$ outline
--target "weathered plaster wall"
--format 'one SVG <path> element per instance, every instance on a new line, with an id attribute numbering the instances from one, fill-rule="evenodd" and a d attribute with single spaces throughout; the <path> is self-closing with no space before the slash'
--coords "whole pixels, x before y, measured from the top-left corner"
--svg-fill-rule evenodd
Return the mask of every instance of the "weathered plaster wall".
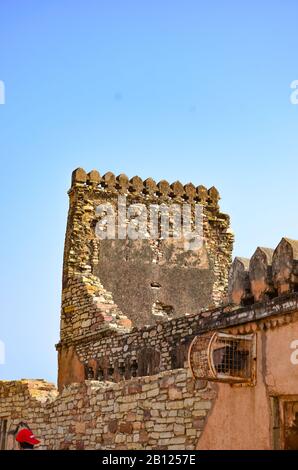
<path id="1" fill-rule="evenodd" d="M 195 312 L 202 307 L 213 303 L 213 288 L 215 280 L 215 276 L 212 262 L 205 247 L 196 252 L 184 251 L 182 242 L 164 240 L 158 243 L 159 254 L 157 257 L 152 241 L 142 240 L 132 241 L 112 240 L 102 240 L 98 264 L 94 271 L 109 291 L 113 292 L 113 298 L 127 316 L 132 319 L 135 325 L 154 324 L 156 319 L 167 319 Z"/>
<path id="2" fill-rule="evenodd" d="M 284 327 L 270 330 L 264 339 L 263 353 L 265 366 L 265 379 L 269 395 L 283 395 L 298 394 L 298 365 L 292 362 L 291 357 L 295 348 L 291 347 L 292 343 L 298 340 L 298 321 L 296 321 Z"/>
<path id="3" fill-rule="evenodd" d="M 60 391 L 65 386 L 72 383 L 77 383 L 84 382 L 86 373 L 85 369 L 84 364 L 79 358 L 75 349 L 74 346 L 70 346 L 67 348 L 61 348 L 58 352 L 58 384 Z"/>
<path id="4" fill-rule="evenodd" d="M 294 322 L 276 327 L 272 324 L 264 324 L 257 334 L 257 383 L 255 387 L 247 387 L 231 386 L 227 384 L 217 384 L 218 393 L 216 401 L 208 419 L 204 432 L 198 442 L 197 449 L 243 449 L 273 449 L 273 412 L 270 397 L 297 395 L 298 389 L 298 365 L 293 365 L 290 359 L 292 352 L 290 346 L 293 341 L 298 338 L 298 320 Z"/>

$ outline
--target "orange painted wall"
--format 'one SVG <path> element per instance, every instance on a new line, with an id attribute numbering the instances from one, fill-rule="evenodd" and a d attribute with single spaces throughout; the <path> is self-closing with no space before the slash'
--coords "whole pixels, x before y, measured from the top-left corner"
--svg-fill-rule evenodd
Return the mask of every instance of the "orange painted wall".
<path id="1" fill-rule="evenodd" d="M 72 346 L 59 349 L 58 356 L 58 388 L 60 392 L 65 385 L 72 383 L 79 383 L 84 381 L 85 377 L 84 366 L 80 361 L 76 353 L 74 348 Z"/>
<path id="2" fill-rule="evenodd" d="M 213 384 L 218 393 L 206 425 L 197 445 L 197 449 L 217 449 L 221 450 L 232 449 L 246 450 L 261 449 L 273 449 L 272 432 L 272 425 L 270 396 L 283 395 L 298 395 L 298 366 L 291 363 L 291 355 L 293 351 L 290 346 L 293 341 L 298 339 L 298 322 L 289 324 L 265 331 L 258 331 L 257 336 L 257 385 L 253 387 L 246 387 L 232 386 L 228 384 Z"/>

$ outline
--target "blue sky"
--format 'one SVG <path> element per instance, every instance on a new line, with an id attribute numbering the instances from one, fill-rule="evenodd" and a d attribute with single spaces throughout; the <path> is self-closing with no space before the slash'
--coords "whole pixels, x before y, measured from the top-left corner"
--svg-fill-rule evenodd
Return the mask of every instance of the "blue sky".
<path id="1" fill-rule="evenodd" d="M 56 380 L 56 355 L 54 344 L 58 342 L 62 258 L 68 201 L 66 193 L 72 169 L 81 166 L 88 171 L 96 167 L 102 174 L 108 170 L 147 177 L 215 186 L 220 190 L 222 210 L 230 214 L 236 236 L 235 255 L 250 256 L 258 245 L 275 247 L 283 235 L 298 239 L 297 202 L 298 191 L 297 178 L 298 162 L 297 141 L 298 107 L 290 103 L 291 82 L 298 79 L 297 45 L 298 41 L 297 0 L 270 0 L 242 2 L 234 0 L 199 1 L 73 0 L 54 0 L 50 2 L 9 0 L 0 4 L 0 79 L 5 83 L 6 105 L 0 105 L 1 210 L 1 317 L 0 338 L 6 345 L 6 365 L 0 365 L 0 377 L 7 379 L 26 377 Z"/>

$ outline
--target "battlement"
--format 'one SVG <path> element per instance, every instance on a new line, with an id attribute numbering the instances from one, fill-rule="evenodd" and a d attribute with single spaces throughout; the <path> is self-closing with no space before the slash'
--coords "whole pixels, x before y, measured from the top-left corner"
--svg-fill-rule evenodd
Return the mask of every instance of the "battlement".
<path id="1" fill-rule="evenodd" d="M 198 203 L 209 206 L 211 208 L 218 209 L 218 203 L 220 199 L 218 190 L 213 186 L 208 190 L 205 186 L 201 185 L 196 187 L 191 183 L 183 185 L 180 181 L 176 181 L 170 184 L 167 180 L 162 180 L 157 183 L 150 177 L 143 181 L 139 176 L 135 176 L 130 179 L 124 173 L 117 176 L 111 172 L 107 172 L 102 177 L 97 170 L 92 170 L 87 174 L 83 168 L 78 168 L 72 172 L 72 180 L 70 192 L 83 188 L 87 189 L 98 190 L 102 194 L 113 195 L 117 194 L 122 195 L 129 195 L 141 197 L 145 199 L 160 200 L 168 200 L 177 203 L 187 202 L 188 203 Z"/>
<path id="2" fill-rule="evenodd" d="M 237 305 L 249 305 L 256 302 L 265 301 L 275 298 L 284 294 L 298 292 L 298 240 L 294 240 L 284 237 L 275 249 L 270 248 L 258 247 L 253 255 L 250 259 L 236 257 L 231 268 L 229 282 L 229 298 L 231 302 Z"/>

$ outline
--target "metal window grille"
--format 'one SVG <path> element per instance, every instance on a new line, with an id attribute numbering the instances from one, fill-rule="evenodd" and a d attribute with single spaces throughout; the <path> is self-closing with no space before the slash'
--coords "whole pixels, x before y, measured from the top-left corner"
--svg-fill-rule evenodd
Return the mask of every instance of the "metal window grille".
<path id="1" fill-rule="evenodd" d="M 189 365 L 195 379 L 202 380 L 206 380 L 233 383 L 254 383 L 255 379 L 256 349 L 256 338 L 255 334 L 245 335 L 233 335 L 220 332 L 210 332 L 194 338 L 190 346 L 188 355 Z"/>

